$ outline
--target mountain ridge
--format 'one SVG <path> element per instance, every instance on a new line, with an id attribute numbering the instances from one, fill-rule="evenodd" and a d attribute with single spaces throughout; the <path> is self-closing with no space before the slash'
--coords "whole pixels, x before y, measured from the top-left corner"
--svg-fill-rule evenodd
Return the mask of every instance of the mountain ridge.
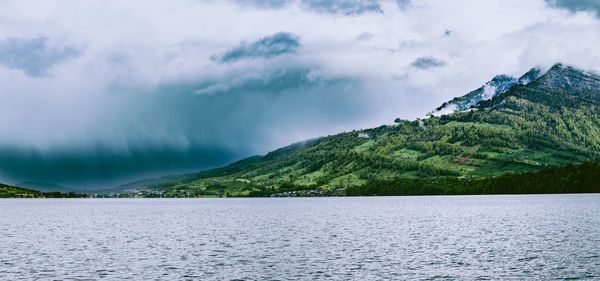
<path id="1" fill-rule="evenodd" d="M 159 186 L 146 186 L 146 190 L 160 192 L 161 196 L 248 196 L 252 194 L 264 195 L 306 190 L 322 191 L 326 194 L 338 194 L 336 190 L 353 190 L 377 181 L 442 182 L 481 180 L 512 173 L 529 172 L 533 173 L 548 169 L 600 160 L 600 76 L 558 63 L 544 72 L 539 68 L 533 68 L 519 78 L 499 75 L 493 78 L 490 85 L 498 88 L 490 98 L 476 101 L 466 110 L 410 121 L 402 120 L 398 124 L 342 133 L 284 147 L 260 156 L 244 159 L 227 166 L 198 173 L 193 177 L 177 182 L 164 182 Z M 482 96 L 482 87 L 461 97 Z"/>
<path id="2" fill-rule="evenodd" d="M 479 88 L 470 92 L 465 95 L 453 98 L 453 99 L 444 103 L 433 111 L 427 114 L 429 116 L 436 116 L 468 110 L 473 108 L 480 102 L 491 99 L 506 92 L 516 85 L 525 85 L 537 79 L 545 73 L 541 67 L 534 67 L 518 78 L 509 75 L 503 74 L 496 75 L 496 76 Z"/>
<path id="3" fill-rule="evenodd" d="M 15 186 L 26 189 L 31 189 L 43 192 L 62 192 L 66 193 L 71 192 L 80 192 L 80 190 L 76 188 L 72 188 L 63 186 L 61 185 L 50 183 L 31 181 L 24 181 L 15 185 Z"/>
<path id="4" fill-rule="evenodd" d="M 446 182 L 453 185 L 492 178 L 513 173 L 535 173 L 548 169 L 600 160 L 600 75 L 558 63 L 545 71 L 536 66 L 518 78 L 498 74 L 482 87 L 449 101 L 476 99 L 464 110 L 413 120 L 400 120 L 397 124 L 362 130 L 356 130 L 297 143 L 274 150 L 262 156 L 255 156 L 240 160 L 227 166 L 197 173 L 139 181 L 121 186 L 110 191 L 116 193 L 132 193 L 153 196 L 243 196 L 276 194 L 296 191 L 343 195 L 343 190 L 353 190 L 380 182 L 409 182 L 414 185 Z M 494 88 L 493 94 L 484 97 L 486 85 Z"/>
<path id="5" fill-rule="evenodd" d="M 69 193 L 55 191 L 51 192 L 44 192 L 27 188 L 20 187 L 3 184 L 0 183 L 0 198 L 85 198 L 90 197 L 86 194 L 79 193 L 73 192 L 67 192 Z"/>

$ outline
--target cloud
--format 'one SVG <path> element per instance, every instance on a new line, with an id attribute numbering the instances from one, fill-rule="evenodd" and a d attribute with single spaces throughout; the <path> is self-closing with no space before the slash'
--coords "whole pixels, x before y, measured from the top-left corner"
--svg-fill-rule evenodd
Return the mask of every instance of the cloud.
<path id="1" fill-rule="evenodd" d="M 71 187 L 106 188 L 127 181 L 164 174 L 190 172 L 220 165 L 257 153 L 265 153 L 271 148 L 348 128 L 344 124 L 350 121 L 359 124 L 374 108 L 366 104 L 367 96 L 359 81 L 350 77 L 323 76 L 319 68 L 289 61 L 284 65 L 238 71 L 232 70 L 210 77 L 201 77 L 186 81 L 178 79 L 163 83 L 151 90 L 140 88 L 115 89 L 98 97 L 87 95 L 90 104 L 76 103 L 79 107 L 57 112 L 47 108 L 35 109 L 36 105 L 44 101 L 27 101 L 26 105 L 33 114 L 30 120 L 20 119 L 18 127 L 2 132 L 8 136 L 0 141 L 0 176 L 5 180 L 16 182 L 32 180 L 39 182 L 57 183 Z M 14 114 L 3 112 L 11 120 L 19 120 Z M 48 104 L 63 108 L 54 101 Z M 97 112 L 88 117 L 90 109 Z M 25 142 L 16 141 L 24 136 Z"/>
<path id="2" fill-rule="evenodd" d="M 236 0 L 237 3 L 244 6 L 254 6 L 262 8 L 280 8 L 286 5 L 288 5 L 293 1 L 287 0 Z"/>
<path id="3" fill-rule="evenodd" d="M 600 1 L 594 0 L 546 0 L 551 6 L 568 9 L 574 12 L 583 11 L 588 11 L 593 12 L 600 15 Z"/>
<path id="4" fill-rule="evenodd" d="M 242 5 L 251 5 L 262 8 L 281 8 L 290 5 L 296 4 L 315 12 L 326 13 L 352 15 L 357 15 L 370 12 L 382 12 L 381 8 L 380 1 L 376 0 L 301 0 L 297 1 L 289 0 L 268 0 L 264 1 L 260 0 L 237 0 L 238 3 Z M 410 0 L 398 0 L 398 5 L 405 6 Z"/>
<path id="5" fill-rule="evenodd" d="M 269 58 L 287 54 L 295 53 L 300 46 L 299 37 L 290 33 L 280 32 L 271 36 L 267 36 L 249 44 L 243 42 L 237 47 L 230 50 L 219 56 L 213 56 L 212 59 L 223 63 L 228 63 L 246 59 L 265 58 Z"/>
<path id="6" fill-rule="evenodd" d="M 411 63 L 412 66 L 421 69 L 427 69 L 431 68 L 440 67 L 446 65 L 446 62 L 442 60 L 434 58 L 435 57 L 418 57 L 415 61 Z"/>
<path id="7" fill-rule="evenodd" d="M 225 151 L 218 147 L 191 147 L 187 149 L 160 147 L 153 148 L 142 145 L 132 147 L 126 153 L 112 150 L 112 147 L 99 145 L 90 150 L 71 149 L 46 153 L 35 150 L 16 150 L 12 147 L 0 147 L 0 161 L 2 161 L 2 176 L 17 183 L 32 179 L 45 183 L 60 183 L 75 188 L 105 188 L 118 185 L 124 181 L 131 181 L 141 178 L 156 176 L 156 172 L 178 173 L 197 171 L 198 169 L 207 168 L 217 163 L 225 164 L 236 159 L 231 151 Z M 197 159 L 202 159 L 204 164 L 199 164 Z"/>
<path id="8" fill-rule="evenodd" d="M 322 12 L 335 13 L 341 13 L 350 15 L 353 14 L 360 14 L 368 12 L 381 12 L 381 7 L 379 1 L 371 0 L 308 0 L 304 0 L 303 3 L 307 6 L 316 11 Z"/>
<path id="9" fill-rule="evenodd" d="M 411 0 L 397 0 L 396 2 L 399 8 L 404 9 L 404 8 L 408 8 L 410 6 L 411 2 Z"/>
<path id="10" fill-rule="evenodd" d="M 49 46 L 47 37 L 39 37 L 27 39 L 17 38 L 13 37 L 0 41 L 0 64 L 11 69 L 15 69 L 20 70 L 32 77 L 40 77 L 48 75 L 50 70 L 56 65 L 79 55 L 80 51 L 73 47 L 68 46 L 60 47 L 53 47 Z"/>

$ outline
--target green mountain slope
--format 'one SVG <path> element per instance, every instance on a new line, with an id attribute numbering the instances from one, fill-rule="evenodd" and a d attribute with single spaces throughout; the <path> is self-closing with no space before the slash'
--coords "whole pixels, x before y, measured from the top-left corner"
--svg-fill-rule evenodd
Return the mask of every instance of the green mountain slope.
<path id="1" fill-rule="evenodd" d="M 4 184 L 0 184 L 0 198 L 82 198 L 89 197 L 88 195 L 71 192 L 67 193 L 55 192 L 42 192 L 25 188 L 6 185 Z"/>
<path id="2" fill-rule="evenodd" d="M 537 172 L 545 169 L 600 160 L 600 76 L 558 64 L 529 83 L 518 83 L 489 100 L 480 100 L 468 110 L 447 115 L 412 121 L 402 121 L 398 124 L 358 131 L 352 131 L 292 145 L 272 152 L 264 156 L 251 157 L 223 168 L 207 171 L 181 182 L 151 187 L 160 190 L 161 194 L 174 196 L 265 195 L 296 190 L 311 190 L 325 194 L 345 194 L 345 190 L 356 190 L 375 182 L 388 181 L 419 182 L 426 181 L 434 184 L 457 180 L 463 182 L 490 178 L 509 173 Z"/>
<path id="3" fill-rule="evenodd" d="M 23 188 L 10 186 L 2 184 L 0 184 L 0 198 L 39 198 L 43 197 L 41 193 L 41 192 L 36 191 Z"/>

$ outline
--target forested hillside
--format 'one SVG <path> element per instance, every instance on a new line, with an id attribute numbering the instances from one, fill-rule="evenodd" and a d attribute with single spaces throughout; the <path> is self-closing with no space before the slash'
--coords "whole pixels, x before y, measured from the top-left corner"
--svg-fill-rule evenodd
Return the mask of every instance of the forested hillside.
<path id="1" fill-rule="evenodd" d="M 42 197 L 42 196 L 41 192 L 36 191 L 27 189 L 10 186 L 2 184 L 0 184 L 0 198 L 38 198 Z"/>
<path id="2" fill-rule="evenodd" d="M 75 193 L 71 192 L 67 193 L 55 192 L 42 192 L 34 190 L 18 187 L 11 186 L 2 184 L 0 184 L 0 198 L 77 198 L 88 197 L 88 195 Z"/>
<path id="3" fill-rule="evenodd" d="M 492 178 L 505 174 L 533 172 L 600 159 L 600 76 L 558 64 L 542 75 L 537 75 L 525 83 L 513 83 L 509 89 L 498 93 L 490 99 L 477 98 L 477 102 L 465 110 L 442 116 L 410 121 L 397 120 L 397 124 L 359 131 L 352 131 L 292 145 L 272 152 L 264 156 L 248 158 L 223 168 L 203 172 L 190 179 L 181 182 L 148 187 L 172 196 L 234 196 L 258 194 L 272 194 L 297 190 L 312 190 L 325 194 L 345 194 L 348 190 L 361 195 L 360 189 L 376 182 L 402 182 L 409 187 L 423 181 L 440 184 L 457 181 L 462 182 Z"/>

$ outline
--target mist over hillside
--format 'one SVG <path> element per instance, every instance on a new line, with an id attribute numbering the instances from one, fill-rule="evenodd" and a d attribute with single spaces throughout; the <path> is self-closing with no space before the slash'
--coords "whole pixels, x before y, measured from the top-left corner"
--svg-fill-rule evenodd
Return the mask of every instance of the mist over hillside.
<path id="1" fill-rule="evenodd" d="M 224 196 L 247 196 L 255 194 L 267 195 L 285 192 L 310 190 L 320 194 L 343 194 L 343 190 L 352 190 L 356 195 L 374 185 L 385 186 L 385 182 L 395 182 L 406 188 L 429 186 L 460 186 L 467 182 L 493 178 L 503 175 L 528 172 L 532 173 L 600 159 L 600 76 L 562 64 L 556 64 L 545 72 L 536 74 L 528 83 L 518 83 L 519 79 L 506 79 L 514 82 L 504 90 L 485 98 L 475 96 L 482 88 L 444 104 L 460 102 L 475 98 L 475 102 L 462 103 L 466 107 L 453 113 L 416 120 L 397 120 L 397 125 L 384 125 L 376 128 L 342 133 L 288 146 L 259 157 L 252 157 L 222 168 L 159 182 L 149 181 L 136 186 L 136 190 L 153 190 L 173 196 Z M 523 176 L 523 180 L 536 177 Z M 525 76 L 532 77 L 531 70 Z"/>

